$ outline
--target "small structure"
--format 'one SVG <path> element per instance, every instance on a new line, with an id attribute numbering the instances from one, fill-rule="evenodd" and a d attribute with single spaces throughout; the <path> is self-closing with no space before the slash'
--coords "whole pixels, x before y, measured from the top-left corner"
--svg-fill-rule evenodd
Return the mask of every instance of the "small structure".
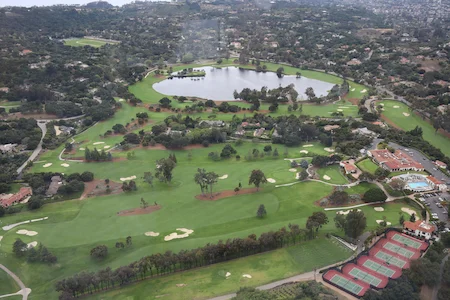
<path id="1" fill-rule="evenodd" d="M 422 220 L 416 220 L 415 222 L 405 221 L 403 225 L 403 232 L 417 237 L 420 238 L 428 240 L 432 238 L 436 233 L 438 228 L 434 225 L 426 222 Z"/>
<path id="2" fill-rule="evenodd" d="M 444 163 L 444 162 L 437 160 L 433 163 L 435 163 L 435 165 L 442 169 L 447 169 L 447 164 Z"/>
<path id="3" fill-rule="evenodd" d="M 29 187 L 21 187 L 19 191 L 20 192 L 18 192 L 14 194 L 6 196 L 8 197 L 1 198 L 0 203 L 0 205 L 4 207 L 8 207 L 14 204 L 16 204 L 18 203 L 27 197 L 32 195 L 32 189 Z"/>
<path id="4" fill-rule="evenodd" d="M 62 179 L 61 177 L 56 175 L 51 178 L 51 182 L 46 192 L 46 197 L 51 197 L 56 194 L 59 188 L 62 183 Z"/>
<path id="5" fill-rule="evenodd" d="M 70 134 L 73 129 L 74 131 L 74 128 L 73 127 L 63 126 L 59 126 L 59 131 L 60 129 L 61 133 L 68 135 Z"/>
<path id="6" fill-rule="evenodd" d="M 423 171 L 424 169 L 423 165 L 411 158 L 411 157 L 400 150 L 397 150 L 393 153 L 386 149 L 379 150 L 372 150 L 368 151 L 368 156 L 372 158 L 376 164 L 380 165 L 379 166 L 392 172 L 399 171 L 410 171 L 408 170 L 417 171 Z"/>
<path id="7" fill-rule="evenodd" d="M 324 125 L 324 130 L 327 131 L 329 131 L 340 128 L 340 125 L 326 125 L 325 127 Z"/>
<path id="8" fill-rule="evenodd" d="M 447 186 L 445 183 L 438 179 L 430 175 L 431 176 L 426 177 L 427 182 L 435 189 L 440 191 L 445 192 L 447 191 Z"/>
<path id="9" fill-rule="evenodd" d="M 258 128 L 260 129 L 255 129 L 253 136 L 256 137 L 261 137 L 264 132 L 265 132 L 265 128 Z"/>
<path id="10" fill-rule="evenodd" d="M 0 151 L 2 154 L 9 153 L 17 152 L 16 146 L 18 145 L 16 144 L 10 144 L 12 143 L 8 144 L 0 145 Z"/>
<path id="11" fill-rule="evenodd" d="M 378 135 L 378 134 L 370 130 L 366 127 L 362 128 L 358 128 L 351 131 L 353 132 L 351 133 L 365 136 L 370 136 L 374 137 Z"/>
<path id="12" fill-rule="evenodd" d="M 357 173 L 357 168 L 354 164 L 349 161 L 341 161 L 340 164 L 340 166 L 344 168 L 345 174 L 350 174 Z"/>
<path id="13" fill-rule="evenodd" d="M 199 122 L 199 126 L 204 127 L 223 127 L 227 124 L 224 121 L 220 120 L 203 120 Z"/>

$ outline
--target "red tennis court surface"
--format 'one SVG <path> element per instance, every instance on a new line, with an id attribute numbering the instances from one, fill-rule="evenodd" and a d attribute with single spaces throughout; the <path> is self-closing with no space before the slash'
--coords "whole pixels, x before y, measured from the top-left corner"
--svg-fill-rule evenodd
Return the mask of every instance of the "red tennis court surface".
<path id="1" fill-rule="evenodd" d="M 418 249 L 416 250 L 424 251 L 428 248 L 429 244 L 424 242 L 420 240 L 409 236 L 405 234 L 394 231 L 390 231 L 386 233 L 386 237 L 403 245 L 405 245 L 411 248 Z"/>
<path id="2" fill-rule="evenodd" d="M 405 259 L 407 260 L 411 260 L 418 259 L 421 255 L 420 251 L 416 249 L 409 247 L 406 246 L 393 240 L 382 238 L 384 239 L 380 239 L 374 247 L 381 248 L 388 250 L 401 256 Z"/>
<path id="3" fill-rule="evenodd" d="M 353 295 L 360 297 L 364 295 L 370 287 L 368 284 L 360 280 L 353 280 L 351 276 L 342 273 L 333 269 L 326 272 L 323 276 L 324 280 L 336 286 Z"/>
<path id="4" fill-rule="evenodd" d="M 384 262 L 373 257 L 368 257 L 370 256 L 362 255 L 364 256 L 360 256 L 357 260 L 357 264 L 364 267 L 369 269 L 383 276 L 387 276 L 387 277 L 395 279 L 401 276 L 402 272 L 403 271 L 399 268 L 391 265 L 388 265 Z"/>
<path id="5" fill-rule="evenodd" d="M 377 245 L 376 245 L 369 250 L 369 256 L 374 257 L 382 261 L 386 262 L 388 266 L 392 265 L 398 267 L 402 269 L 408 269 L 410 266 L 410 261 L 406 258 L 402 256 L 387 249 L 381 247 Z"/>
<path id="6" fill-rule="evenodd" d="M 370 269 L 357 265 L 353 263 L 348 263 L 342 267 L 342 272 L 350 276 L 355 280 L 362 281 L 376 288 L 384 288 L 388 284 L 389 278 L 385 276 L 381 275 Z"/>

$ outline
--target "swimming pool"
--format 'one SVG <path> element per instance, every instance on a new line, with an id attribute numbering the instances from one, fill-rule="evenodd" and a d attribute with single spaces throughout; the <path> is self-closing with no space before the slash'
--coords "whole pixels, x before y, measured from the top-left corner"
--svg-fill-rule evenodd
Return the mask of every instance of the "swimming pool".
<path id="1" fill-rule="evenodd" d="M 427 182 L 411 182 L 407 183 L 408 186 L 413 189 L 422 188 L 428 187 L 429 186 Z"/>

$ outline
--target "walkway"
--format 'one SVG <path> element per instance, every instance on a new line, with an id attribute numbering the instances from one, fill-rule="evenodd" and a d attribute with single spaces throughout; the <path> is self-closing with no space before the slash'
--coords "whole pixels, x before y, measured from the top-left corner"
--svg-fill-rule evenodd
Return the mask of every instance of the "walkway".
<path id="1" fill-rule="evenodd" d="M 21 290 L 14 294 L 9 294 L 0 296 L 0 298 L 7 297 L 15 295 L 22 295 L 22 299 L 25 300 L 29 299 L 28 298 L 28 296 L 31 292 L 31 289 L 27 288 L 26 287 L 19 277 L 17 276 L 7 268 L 4 265 L 0 264 L 0 268 L 4 270 L 7 274 L 13 278 L 15 282 L 19 285 L 20 289 Z"/>

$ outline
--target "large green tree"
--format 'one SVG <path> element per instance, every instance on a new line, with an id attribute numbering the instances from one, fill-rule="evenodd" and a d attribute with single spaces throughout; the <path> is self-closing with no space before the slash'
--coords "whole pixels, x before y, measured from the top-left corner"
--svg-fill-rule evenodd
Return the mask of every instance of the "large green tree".
<path id="1" fill-rule="evenodd" d="M 347 215 L 344 230 L 346 235 L 354 239 L 355 239 L 362 234 L 367 226 L 366 218 L 363 212 L 356 209 L 352 209 Z"/>
<path id="2" fill-rule="evenodd" d="M 257 190 L 258 191 L 261 184 L 263 184 L 267 182 L 267 180 L 264 173 L 260 170 L 259 169 L 255 170 L 252 170 L 252 171 L 249 178 L 249 185 L 253 184 L 254 185 L 256 186 Z"/>
<path id="3" fill-rule="evenodd" d="M 173 175 L 173 170 L 176 166 L 176 163 L 170 158 L 163 158 L 156 161 L 155 177 L 156 176 L 161 182 L 169 183 L 172 181 Z"/>

